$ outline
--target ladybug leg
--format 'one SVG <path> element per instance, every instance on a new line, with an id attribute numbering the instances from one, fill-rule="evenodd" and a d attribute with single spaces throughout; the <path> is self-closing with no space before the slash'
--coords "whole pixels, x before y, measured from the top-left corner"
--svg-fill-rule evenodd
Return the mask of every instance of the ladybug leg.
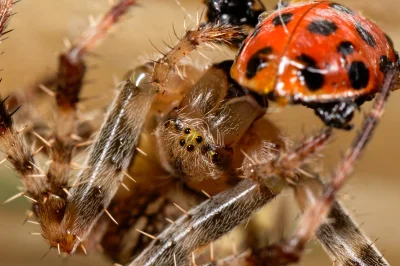
<path id="1" fill-rule="evenodd" d="M 354 111 L 359 108 L 358 104 L 354 102 L 341 101 L 341 102 L 325 104 L 318 106 L 314 109 L 315 114 L 321 118 L 326 125 L 335 128 L 347 130 L 351 130 L 354 126 L 350 122 L 354 115 Z"/>

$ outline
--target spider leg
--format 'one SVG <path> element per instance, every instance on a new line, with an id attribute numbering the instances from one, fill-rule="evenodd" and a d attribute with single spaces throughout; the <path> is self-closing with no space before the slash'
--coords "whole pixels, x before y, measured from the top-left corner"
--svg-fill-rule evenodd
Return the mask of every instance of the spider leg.
<path id="1" fill-rule="evenodd" d="M 245 36 L 241 29 L 235 26 L 225 25 L 218 23 L 209 23 L 204 25 L 199 25 L 193 29 L 187 30 L 186 34 L 179 41 L 170 51 L 163 55 L 163 57 L 156 61 L 154 65 L 153 82 L 161 93 L 168 92 L 168 76 L 175 68 L 179 61 L 202 44 L 218 44 L 232 45 L 237 42 L 244 40 Z"/>
<path id="2" fill-rule="evenodd" d="M 150 75 L 147 68 L 141 67 L 136 70 L 130 79 L 123 82 L 121 91 L 115 100 L 102 127 L 96 142 L 93 146 L 83 170 L 78 177 L 62 210 L 59 214 L 59 224 L 56 228 L 42 232 L 53 247 L 59 244 L 61 250 L 68 253 L 73 253 L 78 245 L 84 240 L 92 227 L 104 212 L 113 220 L 115 220 L 106 209 L 121 183 L 121 180 L 131 161 L 147 114 L 156 92 L 150 84 Z M 44 207 L 43 210 L 39 208 L 39 221 L 45 229 L 55 221 L 48 219 L 49 207 Z M 46 206 L 50 205 L 48 201 Z"/>
<path id="3" fill-rule="evenodd" d="M 128 265 L 132 266 L 169 265 L 173 265 L 175 257 L 177 265 L 183 265 L 186 261 L 191 252 L 200 246 L 205 245 L 233 229 L 238 224 L 244 220 L 257 210 L 274 198 L 276 195 L 267 188 L 260 188 L 257 182 L 250 180 L 244 180 L 233 188 L 222 192 L 204 202 L 190 211 L 188 216 L 183 216 L 172 225 L 165 230 L 135 260 Z"/>
<path id="4" fill-rule="evenodd" d="M 341 203 L 336 200 L 332 203 L 332 207 L 328 217 L 329 222 L 322 224 L 316 232 L 316 237 L 322 245 L 333 261 L 337 262 L 342 265 L 348 265 L 349 262 L 364 265 L 384 266 L 389 264 L 373 243 L 360 229 L 358 224 L 349 216 Z M 323 183 L 317 178 L 302 178 L 293 188 L 295 192 L 296 198 L 302 210 L 307 209 L 321 198 L 324 188 Z"/>
<path id="5" fill-rule="evenodd" d="M 153 235 L 157 235 L 170 224 L 175 222 L 182 214 L 182 211 L 173 204 L 178 202 L 180 208 L 187 210 L 199 204 L 207 198 L 204 195 L 195 191 L 180 183 L 169 180 L 168 184 L 163 186 L 155 185 L 155 180 L 151 183 L 143 182 L 139 179 L 137 184 L 131 189 L 132 194 L 120 197 L 117 193 L 108 209 L 119 222 L 118 226 L 110 223 L 107 217 L 102 217 L 102 220 L 106 220 L 110 224 L 106 233 L 102 239 L 101 243 L 105 253 L 111 257 L 114 261 L 121 264 L 129 262 L 133 256 L 136 256 L 148 246 L 153 239 L 143 234 L 137 232 L 137 230 Z"/>
<path id="6" fill-rule="evenodd" d="M 57 118 L 54 135 L 55 141 L 51 143 L 41 136 L 36 134 L 51 150 L 51 163 L 47 174 L 34 163 L 33 157 L 28 151 L 13 125 L 11 117 L 7 112 L 3 100 L 0 107 L 2 124 L 0 128 L 4 133 L 0 140 L 2 148 L 7 150 L 8 157 L 12 162 L 22 178 L 27 191 L 20 194 L 30 198 L 34 201 L 33 210 L 43 230 L 42 234 L 52 246 L 57 246 L 59 250 L 69 253 L 75 250 L 84 238 L 100 215 L 104 212 L 108 213 L 106 209 L 113 195 L 120 184 L 120 172 L 127 168 L 138 140 L 145 115 L 155 93 L 149 86 L 147 70 L 137 70 L 123 85 L 122 91 L 109 114 L 108 124 L 105 124 L 85 169 L 69 191 L 67 185 L 72 156 L 74 152 L 76 142 L 77 114 L 76 104 L 78 103 L 86 67 L 83 58 L 88 51 L 127 10 L 135 2 L 131 0 L 121 0 L 101 19 L 97 25 L 90 29 L 67 51 L 60 56 L 59 69 L 57 80 L 58 86 L 55 94 L 57 105 Z M 95 196 L 97 206 L 91 205 L 87 195 Z M 143 80 L 148 82 L 143 86 Z M 93 185 L 96 191 L 93 193 Z M 137 101 L 141 102 L 134 106 Z M 133 111 L 136 107 L 138 112 Z M 123 138 L 124 134 L 129 137 Z"/>
<path id="7" fill-rule="evenodd" d="M 50 148 L 51 162 L 47 175 L 50 184 L 48 189 L 53 193 L 65 197 L 65 191 L 69 178 L 70 167 L 77 142 L 76 138 L 79 138 L 77 125 L 78 121 L 77 106 L 80 94 L 84 81 L 83 81 L 86 71 L 86 65 L 84 61 L 84 57 L 89 51 L 108 31 L 135 2 L 135 0 L 121 0 L 108 11 L 97 24 L 91 27 L 78 38 L 74 44 L 66 51 L 59 56 L 59 66 L 57 78 L 57 87 L 55 95 L 57 106 L 57 114 L 55 126 L 55 131 L 53 135 L 54 141 Z"/>
<path id="8" fill-rule="evenodd" d="M 16 120 L 19 124 L 28 123 L 29 120 L 30 128 L 45 138 L 50 137 L 50 133 L 51 129 L 46 125 L 35 111 L 34 106 L 30 106 L 34 101 L 46 95 L 54 96 L 57 104 L 54 134 L 51 135 L 56 143 L 53 146 L 51 151 L 43 150 L 52 157 L 53 163 L 49 170 L 49 175 L 51 182 L 51 190 L 55 193 L 62 195 L 64 194 L 60 187 L 65 189 L 68 176 L 69 164 L 75 150 L 74 143 L 87 141 L 87 138 L 92 135 L 93 131 L 90 121 L 78 121 L 77 106 L 81 89 L 84 84 L 84 78 L 86 71 L 86 65 L 84 58 L 96 44 L 100 42 L 111 28 L 135 1 L 133 0 L 123 0 L 114 6 L 93 26 L 86 31 L 64 52 L 60 54 L 58 61 L 58 73 L 51 74 L 44 76 L 36 81 L 25 89 L 19 90 L 11 95 L 10 100 L 10 108 L 24 104 L 24 110 L 17 115 Z M 29 144 L 38 139 L 28 129 L 25 135 Z M 56 86 L 55 92 L 51 89 Z M 76 137 L 76 139 L 71 139 L 71 136 Z"/>
<path id="9" fill-rule="evenodd" d="M 330 257 L 332 261 L 341 265 L 348 265 L 356 263 L 360 265 L 368 265 L 385 266 L 389 265 L 372 241 L 360 230 L 359 225 L 349 216 L 341 203 L 335 200 L 332 205 L 328 218 L 329 222 L 322 224 L 316 232 L 316 237 Z M 281 265 L 289 262 L 290 257 L 286 257 L 287 261 L 282 261 L 282 256 L 274 246 L 246 251 L 238 255 L 226 257 L 203 266 L 223 266 L 228 265 L 253 266 L 266 264 L 271 265 Z M 293 187 L 298 204 L 302 210 L 307 209 L 320 199 L 324 190 L 324 186 L 318 177 L 311 178 L 299 175 L 299 179 Z"/>
<path id="10" fill-rule="evenodd" d="M 393 85 L 395 84 L 398 72 L 394 70 L 388 72 L 380 93 L 376 98 L 375 102 L 371 111 L 365 118 L 362 126 L 351 147 L 337 169 L 331 182 L 325 187 L 321 198 L 314 204 L 305 210 L 303 217 L 294 236 L 290 239 L 281 243 L 275 244 L 268 248 L 270 259 L 277 263 L 271 265 L 284 265 L 298 261 L 305 248 L 306 243 L 311 239 L 317 230 L 325 221 L 329 214 L 337 192 L 342 187 L 349 177 L 367 145 L 384 111 L 384 107 Z"/>
<path id="11" fill-rule="evenodd" d="M 0 148 L 5 154 L 7 159 L 12 165 L 21 178 L 25 188 L 24 194 L 37 201 L 41 193 L 41 189 L 46 185 L 46 178 L 45 173 L 41 172 L 42 171 L 35 166 L 37 165 L 32 154 L 23 139 L 21 135 L 15 127 L 12 116 L 7 110 L 5 104 L 7 99 L 0 99 Z"/>

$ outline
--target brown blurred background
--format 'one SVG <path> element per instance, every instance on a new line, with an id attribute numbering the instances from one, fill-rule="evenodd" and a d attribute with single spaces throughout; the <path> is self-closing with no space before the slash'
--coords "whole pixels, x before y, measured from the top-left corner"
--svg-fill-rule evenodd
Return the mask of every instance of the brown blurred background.
<path id="1" fill-rule="evenodd" d="M 34 81 L 43 74 L 55 72 L 57 54 L 64 48 L 63 38 L 68 37 L 71 41 L 89 25 L 88 15 L 98 16 L 106 11 L 108 6 L 107 0 L 41 0 L 39 1 L 23 1 L 17 4 L 14 10 L 19 13 L 12 17 L 10 27 L 16 30 L 7 36 L 10 38 L 1 45 L 1 51 L 6 52 L 1 57 L 1 64 L 3 81 L 0 88 L 1 95 L 20 89 Z M 400 104 L 400 92 L 393 94 L 382 122 L 366 153 L 351 180 L 341 194 L 341 199 L 359 222 L 363 223 L 362 228 L 373 240 L 379 238 L 377 245 L 392 265 L 400 265 L 399 247 L 400 243 L 399 207 L 400 195 L 400 173 L 398 173 L 400 144 Z M 140 6 L 134 7 L 124 21 L 116 27 L 111 35 L 93 51 L 99 56 L 89 58 L 89 65 L 97 65 L 89 70 L 87 80 L 92 81 L 85 87 L 84 96 L 107 96 L 108 100 L 113 94 L 113 76 L 120 77 L 129 69 L 135 66 L 156 52 L 149 42 L 150 39 L 158 48 L 163 48 L 162 39 L 170 44 L 173 34 L 172 25 L 182 33 L 185 14 L 174 0 L 140 0 Z M 27 232 L 39 232 L 38 226 L 30 224 L 22 225 L 28 205 L 25 200 L 19 199 L 6 205 L 0 205 L 0 265 L 109 265 L 113 263 L 104 260 L 101 255 L 77 256 L 67 259 L 59 259 L 54 250 L 44 259 L 40 260 L 43 254 L 48 250 L 48 246 L 40 236 L 32 236 Z M 349 0 L 340 2 L 372 19 L 392 37 L 400 50 L 400 2 L 396 0 Z M 301 107 L 291 107 L 283 110 L 273 111 L 269 116 L 288 135 L 294 138 L 301 136 L 302 132 L 310 132 L 321 127 L 320 121 L 313 115 L 311 111 Z M 335 140 L 326 151 L 325 170 L 333 169 L 339 157 L 340 152 L 345 150 L 355 132 L 346 133 L 338 132 Z M 17 193 L 16 186 L 20 185 L 19 180 L 3 164 L 0 168 L 0 202 Z M 302 265 L 331 265 L 328 258 L 317 244 L 312 242 Z M 193 17 L 204 9 L 200 0 L 181 0 L 182 4 Z M 271 10 L 276 1 L 264 1 Z M 214 62 L 228 56 L 224 54 L 213 58 Z M 357 114 L 356 125 L 359 125 L 361 115 Z M 193 24 L 190 20 L 186 15 L 187 24 Z M 368 109 L 371 104 L 367 104 L 363 109 Z M 49 98 L 46 104 L 53 104 Z"/>

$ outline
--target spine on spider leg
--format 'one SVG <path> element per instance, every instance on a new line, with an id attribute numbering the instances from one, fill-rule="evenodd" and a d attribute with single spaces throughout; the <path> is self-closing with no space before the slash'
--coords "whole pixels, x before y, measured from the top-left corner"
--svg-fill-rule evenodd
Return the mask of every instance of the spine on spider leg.
<path id="1" fill-rule="evenodd" d="M 246 36 L 239 27 L 227 25 L 223 25 L 218 23 L 214 24 L 210 23 L 205 25 L 199 25 L 196 29 L 188 30 L 183 38 L 179 40 L 178 44 L 174 46 L 171 50 L 155 63 L 153 77 L 153 81 L 160 91 L 166 90 L 167 86 L 169 73 L 173 71 L 179 61 L 202 44 L 214 44 L 219 45 L 223 44 L 228 45 L 242 41 Z"/>
<path id="2" fill-rule="evenodd" d="M 57 117 L 54 137 L 55 141 L 51 147 L 51 163 L 47 174 L 50 185 L 49 189 L 53 193 L 60 195 L 65 195 L 62 191 L 67 185 L 69 177 L 70 164 L 72 159 L 76 142 L 72 135 L 77 135 L 77 106 L 81 89 L 83 85 L 83 81 L 86 71 L 86 65 L 83 59 L 90 49 L 106 34 L 110 27 L 116 23 L 122 15 L 126 13 L 130 6 L 134 4 L 135 0 L 121 0 L 107 12 L 97 24 L 82 34 L 70 49 L 59 56 L 59 67 L 58 71 L 56 96 L 57 108 Z"/>
<path id="3" fill-rule="evenodd" d="M 272 200 L 276 196 L 273 192 L 266 188 L 262 188 L 255 182 L 251 180 L 244 180 L 234 187 L 218 194 L 188 212 L 188 215 L 182 217 L 169 227 L 151 243 L 147 249 L 143 251 L 141 255 L 132 262 L 128 264 L 129 266 L 172 265 L 185 265 L 188 257 L 192 251 L 215 240 L 232 229 L 247 218 L 254 212 Z"/>
<path id="4" fill-rule="evenodd" d="M 7 110 L 5 105 L 6 99 L 4 100 L 0 98 L 0 148 L 6 155 L 6 159 L 9 161 L 20 176 L 24 184 L 26 195 L 31 197 L 36 200 L 38 199 L 42 189 L 46 183 L 45 175 L 36 168 L 34 158 L 24 142 L 21 135 L 15 127 L 13 123 L 12 115 Z"/>
<path id="5" fill-rule="evenodd" d="M 316 232 L 316 236 L 333 261 L 337 262 L 341 265 L 345 266 L 358 265 L 367 266 L 371 265 L 378 266 L 389 266 L 388 262 L 386 261 L 370 239 L 360 231 L 359 227 L 356 223 L 347 213 L 341 203 L 334 201 L 328 217 L 329 222 L 322 224 Z M 300 207 L 303 211 L 314 204 L 322 196 L 324 187 L 321 181 L 315 178 L 311 179 L 301 179 L 294 188 L 297 201 Z"/>
<path id="6" fill-rule="evenodd" d="M 124 82 L 121 90 L 114 102 L 103 125 L 98 138 L 91 151 L 84 170 L 80 174 L 76 181 L 77 185 L 70 191 L 71 195 L 68 199 L 67 205 L 63 219 L 61 223 L 61 228 L 66 236 L 62 243 L 56 242 L 54 245 L 60 244 L 61 249 L 68 253 L 72 253 L 75 249 L 86 236 L 92 227 L 108 206 L 113 196 L 120 185 L 122 180 L 123 171 L 126 170 L 132 159 L 146 116 L 156 92 L 150 84 L 150 79 L 147 69 L 143 68 L 137 68 L 132 77 Z"/>

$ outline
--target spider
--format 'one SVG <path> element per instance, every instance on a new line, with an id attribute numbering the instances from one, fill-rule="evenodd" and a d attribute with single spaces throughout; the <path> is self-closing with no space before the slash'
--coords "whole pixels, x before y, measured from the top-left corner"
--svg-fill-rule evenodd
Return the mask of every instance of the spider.
<path id="1" fill-rule="evenodd" d="M 258 104 L 262 99 L 233 85 L 226 70 L 226 62 L 215 64 L 204 73 L 186 65 L 180 66 L 165 80 L 165 74 L 171 72 L 163 64 L 149 63 L 133 70 L 119 86 L 120 91 L 99 134 L 87 166 L 78 166 L 82 172 L 77 180 L 70 179 L 71 155 L 67 151 L 81 152 L 83 147 L 92 143 L 95 138 L 91 137 L 99 126 L 94 123 L 77 122 L 76 118 L 75 99 L 58 94 L 56 98 L 58 117 L 54 126 L 54 132 L 38 123 L 19 133 L 14 132 L 14 136 L 26 135 L 27 143 L 33 142 L 35 154 L 50 155 L 49 169 L 45 171 L 31 159 L 29 150 L 12 144 L 11 149 L 2 148 L 8 152 L 13 148 L 20 149 L 13 153 L 14 168 L 25 176 L 26 191 L 23 195 L 34 201 L 33 205 L 43 204 L 36 211 L 43 230 L 42 235 L 59 251 L 70 253 L 79 250 L 83 252 L 94 250 L 100 242 L 105 253 L 118 263 L 128 263 L 132 255 L 138 256 L 132 265 L 144 265 L 153 261 L 151 265 L 182 265 L 188 263 L 206 264 L 208 259 L 212 265 L 256 265 L 267 262 L 281 265 L 293 261 L 279 248 L 289 243 L 264 247 L 253 247 L 253 253 L 247 252 L 225 258 L 201 258 L 200 246 L 214 241 L 280 193 L 294 175 L 299 179 L 292 184 L 302 206 L 307 205 L 307 199 L 304 194 L 319 197 L 322 190 L 321 185 L 316 179 L 305 179 L 306 173 L 298 168 L 308 165 L 309 160 L 330 138 L 331 130 L 324 130 L 294 145 L 288 145 L 280 140 L 278 130 L 263 115 L 264 110 Z M 57 81 L 58 86 L 67 84 L 78 89 L 85 68 L 82 60 L 86 45 L 76 49 L 76 45 L 60 56 L 60 73 L 73 73 L 75 83 Z M 212 36 L 205 41 L 219 44 L 225 41 L 230 45 L 240 42 L 242 31 L 237 28 L 220 25 L 197 27 L 188 33 L 210 30 L 205 36 Z M 343 226 L 354 233 L 341 236 L 346 239 L 356 236 L 361 238 L 357 244 L 370 244 L 341 210 L 340 204 L 335 203 L 331 219 L 344 218 Z M 23 124 L 23 109 L 12 115 L 13 101 L 4 109 L 6 102 L 2 102 L 2 115 L 4 128 L 17 130 L 16 124 L 4 118 L 20 119 Z M 85 176 L 100 176 L 103 171 L 114 174 L 125 179 L 113 178 L 96 179 L 97 184 L 93 185 Z M 75 61 L 71 68 L 63 59 L 75 53 Z M 370 254 L 384 264 L 379 254 L 371 245 Z M 129 5 L 134 1 L 121 1 L 118 6 L 126 13 L 124 4 Z M 19 165 L 16 155 L 28 155 L 19 161 L 26 162 L 30 165 Z M 385 101 L 384 92 L 377 99 L 377 106 Z M 154 65 L 159 66 L 158 78 L 152 73 Z M 269 129 L 268 134 L 262 135 L 256 128 Z M 225 31 L 226 35 L 219 39 L 213 34 Z M 171 241 L 171 236 L 182 238 L 182 243 Z M 333 260 L 344 259 L 333 250 Z M 252 177 L 255 171 L 260 174 L 240 182 L 242 176 Z M 43 88 L 50 87 L 54 81 L 50 78 Z M 320 232 L 326 232 L 331 229 L 329 223 Z M 135 157 L 132 167 L 128 168 L 131 156 Z M 139 147 L 134 149 L 141 130 Z M 134 178 L 137 183 L 128 184 L 130 178 Z M 130 192 L 123 192 L 124 186 L 129 186 Z M 288 176 L 287 180 L 276 178 L 282 175 Z M 121 191 L 111 200 L 116 189 Z M 167 217 L 172 224 L 162 233 L 168 224 Z M 21 103 L 21 98 L 9 99 Z M 188 49 L 181 40 L 181 48 Z M 56 181 L 52 176 L 64 177 Z M 156 90 L 152 85 L 155 81 L 158 85 Z M 82 195 L 77 200 L 73 195 Z M 392 81 L 388 79 L 386 89 Z M 40 194 L 34 194 L 40 187 Z M 68 220 L 65 213 L 72 216 Z M 149 249 L 141 252 L 149 244 Z M 76 231 L 68 232 L 71 227 Z"/>

